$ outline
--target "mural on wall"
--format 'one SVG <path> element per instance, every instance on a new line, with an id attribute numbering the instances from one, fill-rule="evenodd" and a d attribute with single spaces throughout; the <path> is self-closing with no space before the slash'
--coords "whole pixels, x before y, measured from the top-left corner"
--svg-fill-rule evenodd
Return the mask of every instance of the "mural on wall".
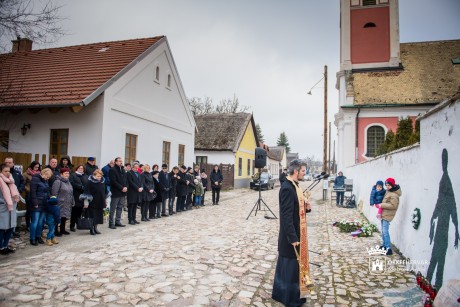
<path id="1" fill-rule="evenodd" d="M 429 237 L 430 239 L 430 245 L 434 242 L 430 262 L 427 273 L 427 277 L 431 284 L 433 284 L 432 279 L 435 268 L 436 270 L 436 278 L 435 285 L 439 290 L 442 285 L 445 261 L 448 245 L 448 238 L 450 218 L 455 228 L 454 248 L 458 249 L 459 238 L 458 223 L 458 217 L 454 192 L 448 172 L 448 153 L 446 149 L 443 149 L 442 154 L 442 167 L 443 173 L 439 185 L 438 198 L 436 204 L 430 223 L 431 224 Z M 435 225 L 436 218 L 437 220 Z"/>

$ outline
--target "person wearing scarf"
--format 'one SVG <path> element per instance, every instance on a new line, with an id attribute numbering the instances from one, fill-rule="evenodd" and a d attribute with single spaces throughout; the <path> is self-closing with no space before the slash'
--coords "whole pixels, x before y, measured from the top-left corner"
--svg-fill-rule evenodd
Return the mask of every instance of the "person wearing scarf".
<path id="1" fill-rule="evenodd" d="M 16 207 L 19 200 L 19 193 L 13 177 L 10 172 L 10 167 L 4 163 L 0 165 L 0 194 L 1 192 L 0 201 L 0 255 L 6 255 L 15 251 L 7 246 L 13 232 L 14 227 L 16 227 Z"/>
<path id="2" fill-rule="evenodd" d="M 40 163 L 36 161 L 32 161 L 27 170 L 23 173 L 23 177 L 25 181 L 25 196 L 26 204 L 31 201 L 30 200 L 30 183 L 32 179 L 33 176 L 40 173 L 41 169 L 41 167 Z M 30 229 L 31 217 L 31 211 L 29 207 L 30 206 L 26 206 L 26 216 L 25 218 L 26 222 L 26 226 L 28 230 Z"/>
<path id="3" fill-rule="evenodd" d="M 291 162 L 289 166 L 289 174 L 280 189 L 279 196 L 280 218 L 280 228 L 278 242 L 278 256 L 272 294 L 273 299 L 289 307 L 300 306 L 306 302 L 306 296 L 313 285 L 310 277 L 308 253 L 308 245 L 305 213 L 310 211 L 310 205 L 305 199 L 298 181 L 303 179 L 306 173 L 306 162 L 297 158 Z"/>
<path id="4" fill-rule="evenodd" d="M 76 167 L 76 171 L 70 174 L 69 180 L 73 188 L 73 193 L 75 205 L 73 206 L 71 210 L 70 227 L 70 231 L 75 232 L 76 230 L 75 226 L 76 226 L 78 219 L 82 216 L 84 203 L 80 198 L 80 195 L 83 194 L 88 184 L 88 177 L 84 171 L 84 165 L 81 164 Z"/>

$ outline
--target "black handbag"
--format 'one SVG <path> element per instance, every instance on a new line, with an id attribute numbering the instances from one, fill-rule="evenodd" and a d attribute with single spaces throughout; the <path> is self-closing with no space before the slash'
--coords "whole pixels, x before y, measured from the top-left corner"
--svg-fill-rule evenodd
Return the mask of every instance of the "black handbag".
<path id="1" fill-rule="evenodd" d="M 86 216 L 86 210 L 84 210 L 85 212 L 84 217 L 82 217 L 78 218 L 77 223 L 77 229 L 82 230 L 89 230 L 93 228 L 94 226 L 94 219 Z"/>

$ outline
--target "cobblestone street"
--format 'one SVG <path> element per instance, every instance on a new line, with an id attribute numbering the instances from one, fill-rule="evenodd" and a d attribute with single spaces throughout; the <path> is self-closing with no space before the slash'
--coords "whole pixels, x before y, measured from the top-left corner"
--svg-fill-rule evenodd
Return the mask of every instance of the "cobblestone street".
<path id="1" fill-rule="evenodd" d="M 102 235 L 92 236 L 83 230 L 61 238 L 61 244 L 49 247 L 43 245 L 36 247 L 20 244 L 15 254 L 1 258 L 0 271 L 0 306 L 178 306 L 239 306 L 243 305 L 266 306 L 281 306 L 270 298 L 277 254 L 278 219 L 264 219 L 264 212 L 259 211 L 257 215 L 245 220 L 258 197 L 257 192 L 243 189 L 224 192 L 219 206 L 208 205 L 201 209 L 114 230 L 108 229 L 106 224 L 101 227 Z M 331 224 L 344 218 L 360 219 L 358 210 L 338 208 L 320 200 L 322 192 L 318 187 L 313 194 L 313 212 L 308 215 L 310 248 L 310 260 L 321 267 L 311 266 L 317 293 L 307 300 L 307 306 L 403 306 L 420 305 L 422 296 L 416 285 L 414 276 L 403 269 L 379 275 L 369 274 L 369 258 L 366 249 L 380 244 L 379 232 L 368 238 L 352 238 L 349 234 L 341 232 Z M 263 199 L 278 217 L 278 187 L 273 190 L 262 192 Z M 400 255 L 394 254 L 391 259 L 399 259 Z"/>

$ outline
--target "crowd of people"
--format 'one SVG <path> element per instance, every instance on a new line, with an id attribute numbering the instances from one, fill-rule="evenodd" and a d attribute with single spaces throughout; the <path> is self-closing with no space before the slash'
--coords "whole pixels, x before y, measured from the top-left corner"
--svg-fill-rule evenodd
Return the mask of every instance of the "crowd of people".
<path id="1" fill-rule="evenodd" d="M 123 164 L 122 158 L 118 157 L 111 161 L 100 170 L 92 156 L 88 158 L 86 164 L 73 165 L 69 156 L 62 156 L 59 162 L 56 158 L 51 158 L 48 165 L 42 167 L 39 162 L 33 161 L 23 174 L 14 168 L 14 158 L 8 157 L 0 166 L 0 254 L 5 256 L 16 251 L 8 245 L 11 237 L 19 237 L 17 221 L 17 205 L 20 201 L 26 204 L 25 225 L 30 237 L 30 245 L 35 246 L 42 244 L 50 246 L 60 243 L 56 237 L 68 235 L 77 230 L 80 218 L 92 221 L 88 231 L 92 235 L 102 234 L 97 226 L 104 223 L 104 210 L 108 211 L 108 228 L 126 227 L 122 222 L 122 212 L 127 211 L 129 225 L 139 225 L 137 210 L 140 209 L 140 222 L 147 222 L 205 206 L 205 195 L 208 188 L 208 180 L 212 193 L 212 205 L 219 205 L 220 192 L 222 185 L 223 177 L 219 167 L 215 165 L 209 176 L 198 165 L 194 167 L 174 166 L 170 171 L 167 164 L 157 165 L 142 164 L 138 161 Z"/>

